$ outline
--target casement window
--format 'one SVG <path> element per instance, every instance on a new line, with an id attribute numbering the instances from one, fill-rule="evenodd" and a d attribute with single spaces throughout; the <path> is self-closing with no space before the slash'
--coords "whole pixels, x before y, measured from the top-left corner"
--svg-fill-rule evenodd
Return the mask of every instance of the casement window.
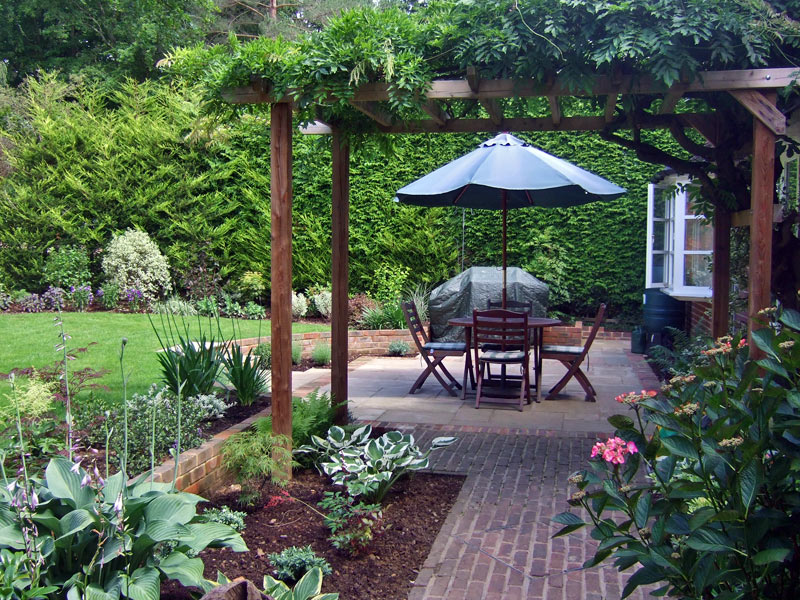
<path id="1" fill-rule="evenodd" d="M 656 183 L 650 183 L 648 192 L 646 288 L 661 288 L 664 293 L 682 300 L 706 299 L 711 297 L 711 275 L 710 266 L 713 244 L 713 229 L 708 221 L 694 210 L 687 187 L 688 179 L 684 177 L 669 176 Z"/>

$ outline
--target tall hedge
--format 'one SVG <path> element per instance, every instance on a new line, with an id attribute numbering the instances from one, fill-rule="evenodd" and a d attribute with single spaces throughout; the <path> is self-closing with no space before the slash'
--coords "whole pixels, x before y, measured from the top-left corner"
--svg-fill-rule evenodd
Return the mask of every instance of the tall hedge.
<path id="1" fill-rule="evenodd" d="M 101 251 L 114 234 L 132 226 L 147 230 L 168 257 L 178 290 L 202 249 L 218 262 L 222 279 L 235 283 L 246 270 L 269 274 L 269 132 L 267 119 L 249 115 L 233 125 L 217 125 L 201 116 L 197 91 L 177 84 L 129 82 L 112 94 L 46 77 L 27 83 L 24 119 L 28 125 L 5 133 L 12 141 L 6 158 L 13 170 L 0 184 L 0 274 L 8 288 L 41 288 L 41 268 L 48 248 L 62 244 L 80 244 L 92 253 L 97 268 Z M 615 312 L 635 310 L 641 302 L 644 268 L 646 185 L 658 167 L 640 162 L 624 150 L 589 133 L 519 134 L 535 145 L 601 175 L 630 190 L 621 200 L 567 209 L 519 209 L 509 214 L 509 261 L 549 282 L 562 310 L 591 314 L 599 301 L 609 302 Z M 399 205 L 392 201 L 396 189 L 474 148 L 490 134 L 395 136 L 388 156 L 372 144 L 353 150 L 351 161 L 350 254 L 352 291 L 372 291 L 378 265 L 409 266 L 413 282 L 437 283 L 460 270 L 464 242 L 464 266 L 500 263 L 500 213 L 492 211 L 423 208 Z M 331 165 L 330 138 L 297 135 L 294 140 L 293 272 L 296 289 L 330 282 L 330 229 Z"/>

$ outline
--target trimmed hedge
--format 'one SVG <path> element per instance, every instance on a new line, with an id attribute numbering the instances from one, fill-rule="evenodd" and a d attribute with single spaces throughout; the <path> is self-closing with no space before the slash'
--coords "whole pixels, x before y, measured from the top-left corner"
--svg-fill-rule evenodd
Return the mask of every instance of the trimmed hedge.
<path id="1" fill-rule="evenodd" d="M 25 109 L 28 126 L 7 134 L 13 142 L 6 158 L 14 171 L 0 183 L 0 276 L 8 288 L 42 289 L 42 270 L 48 248 L 64 244 L 84 245 L 93 258 L 93 274 L 97 280 L 102 251 L 113 235 L 131 226 L 148 231 L 169 259 L 177 290 L 182 288 L 182 277 L 196 265 L 200 248 L 218 262 L 222 279 L 236 282 L 248 270 L 269 275 L 269 121 L 259 116 L 245 116 L 237 123 L 220 126 L 201 116 L 198 91 L 176 84 L 128 82 L 112 94 L 47 77 L 30 82 Z M 552 284 L 561 310 L 592 315 L 599 301 L 609 302 L 613 313 L 635 311 L 641 303 L 644 273 L 646 184 L 659 167 L 638 161 L 631 153 L 590 133 L 554 133 L 519 134 L 535 145 L 629 189 L 621 200 L 567 209 L 521 209 L 509 213 L 509 261 Z M 500 263 L 500 212 L 420 208 L 393 203 L 396 189 L 476 147 L 491 134 L 395 135 L 389 156 L 379 150 L 376 142 L 353 150 L 351 159 L 350 256 L 350 291 L 374 291 L 376 270 L 383 264 L 411 269 L 410 283 L 437 283 L 460 270 L 463 216 L 465 227 L 465 265 Z M 330 281 L 330 221 L 331 171 L 330 138 L 298 135 L 294 137 L 293 274 L 296 290 Z"/>

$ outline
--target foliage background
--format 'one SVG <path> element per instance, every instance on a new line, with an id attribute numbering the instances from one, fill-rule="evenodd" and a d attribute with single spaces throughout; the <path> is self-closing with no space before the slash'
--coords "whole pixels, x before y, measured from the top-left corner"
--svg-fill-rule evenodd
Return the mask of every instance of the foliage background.
<path id="1" fill-rule="evenodd" d="M 235 282 L 248 270 L 269 274 L 269 130 L 265 117 L 244 114 L 238 121 L 219 126 L 201 115 L 199 92 L 187 85 L 128 81 L 114 91 L 83 83 L 66 83 L 46 74 L 22 87 L 24 124 L 3 133 L 12 141 L 5 157 L 11 172 L 0 184 L 0 275 L 7 288 L 41 289 L 41 270 L 48 248 L 70 243 L 85 246 L 92 256 L 96 284 L 102 250 L 114 234 L 133 226 L 148 231 L 168 258 L 179 290 L 182 276 L 197 262 L 200 247 L 219 263 L 222 279 Z M 609 179 L 630 191 L 621 200 L 567 209 L 523 209 L 509 213 L 509 264 L 521 266 L 556 287 L 560 309 L 590 315 L 599 301 L 607 301 L 617 313 L 637 310 L 644 278 L 646 184 L 659 168 L 636 160 L 632 153 L 590 134 L 557 132 L 520 135 L 534 144 Z M 407 267 L 413 272 L 409 283 L 438 283 L 461 269 L 462 216 L 465 246 L 464 266 L 500 263 L 500 212 L 417 208 L 392 202 L 396 189 L 474 148 L 491 134 L 395 135 L 388 155 L 369 143 L 354 149 L 351 160 L 351 291 L 374 291 L 374 274 L 381 264 Z M 294 287 L 300 289 L 330 282 L 330 217 L 331 177 L 330 139 L 297 134 L 294 139 Z"/>

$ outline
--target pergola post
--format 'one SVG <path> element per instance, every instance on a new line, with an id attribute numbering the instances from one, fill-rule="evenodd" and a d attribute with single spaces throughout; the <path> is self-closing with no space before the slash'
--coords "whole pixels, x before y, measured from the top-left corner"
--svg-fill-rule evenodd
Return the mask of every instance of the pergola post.
<path id="1" fill-rule="evenodd" d="M 291 298 L 292 284 L 292 256 L 291 247 L 292 225 L 292 113 L 289 103 L 272 103 L 271 108 L 271 334 L 272 358 L 272 416 L 274 433 L 288 437 L 291 451 L 292 416 L 291 385 L 292 362 L 291 358 L 292 326 Z M 280 466 L 280 474 L 287 479 L 291 477 L 290 455 L 283 454 L 275 454 Z"/>
<path id="2" fill-rule="evenodd" d="M 752 332 L 763 326 L 759 321 L 758 311 L 770 305 L 771 263 L 772 240 L 773 200 L 775 183 L 774 172 L 776 135 L 758 118 L 754 118 L 751 190 L 751 210 L 752 214 L 750 232 L 749 283 L 748 311 L 750 332 L 749 341 L 751 356 L 758 358 L 764 356 L 753 343 Z M 773 106 L 777 95 L 773 92 L 765 92 L 764 96 Z"/>
<path id="3" fill-rule="evenodd" d="M 343 137 L 340 130 L 334 127 L 332 139 L 332 305 L 331 342 L 332 346 L 331 359 L 331 389 L 334 401 L 338 404 L 335 419 L 337 424 L 345 424 L 347 419 L 348 381 L 348 321 L 349 251 L 349 164 L 350 152 L 349 143 Z"/>
<path id="4" fill-rule="evenodd" d="M 730 251 L 731 213 L 725 209 L 717 207 L 714 213 L 713 251 L 712 292 L 712 309 L 711 328 L 713 337 L 718 338 L 727 334 L 729 326 L 730 261 Z"/>

